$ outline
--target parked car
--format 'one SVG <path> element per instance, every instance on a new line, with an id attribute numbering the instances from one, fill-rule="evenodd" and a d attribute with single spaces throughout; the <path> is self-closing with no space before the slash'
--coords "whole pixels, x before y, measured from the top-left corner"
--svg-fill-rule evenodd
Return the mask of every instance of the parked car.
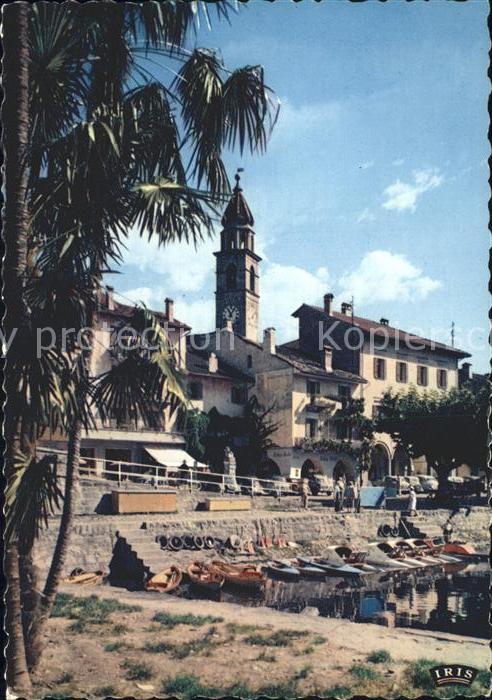
<path id="1" fill-rule="evenodd" d="M 434 492 L 438 490 L 438 481 L 436 477 L 429 475 L 419 475 L 418 477 L 423 493 L 430 493 Z"/>
<path id="2" fill-rule="evenodd" d="M 264 489 L 266 490 L 267 494 L 278 498 L 282 496 L 293 495 L 293 484 L 286 480 L 284 476 L 278 475 L 274 475 L 267 479 L 266 479 L 261 482 Z"/>
<path id="3" fill-rule="evenodd" d="M 321 493 L 330 495 L 334 491 L 334 486 L 333 479 L 323 474 L 314 474 L 310 481 L 314 480 L 319 484 L 319 488 L 318 493 Z"/>
<path id="4" fill-rule="evenodd" d="M 381 482 L 377 483 L 373 481 L 373 485 L 380 485 L 384 486 L 385 490 L 394 491 L 398 494 L 408 493 L 410 489 L 410 484 L 407 477 L 399 476 L 387 475 Z"/>
<path id="5" fill-rule="evenodd" d="M 423 493 L 424 491 L 419 478 L 416 474 L 412 476 L 406 476 L 405 478 L 408 482 L 409 483 L 409 487 L 413 487 L 416 493 Z"/>
<path id="6" fill-rule="evenodd" d="M 242 493 L 246 495 L 261 496 L 267 495 L 267 491 L 263 487 L 259 479 L 256 478 L 240 477 L 237 480 L 240 487 Z"/>

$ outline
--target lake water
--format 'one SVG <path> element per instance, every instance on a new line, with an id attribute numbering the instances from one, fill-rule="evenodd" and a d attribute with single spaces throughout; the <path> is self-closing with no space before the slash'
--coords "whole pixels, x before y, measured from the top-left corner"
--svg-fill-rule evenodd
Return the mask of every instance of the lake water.
<path id="1" fill-rule="evenodd" d="M 261 596 L 245 596 L 225 587 L 220 594 L 222 601 L 240 603 L 250 606 L 265 606 L 283 611 L 301 613 L 307 608 L 316 608 L 321 616 L 347 619 L 357 622 L 378 622 L 389 626 L 417 628 L 458 634 L 481 638 L 489 638 L 490 634 L 488 623 L 489 599 L 489 571 L 487 563 L 469 564 L 462 562 L 427 569 L 364 576 L 364 580 L 333 577 L 322 580 L 302 579 L 293 583 L 269 578 L 264 592 Z"/>

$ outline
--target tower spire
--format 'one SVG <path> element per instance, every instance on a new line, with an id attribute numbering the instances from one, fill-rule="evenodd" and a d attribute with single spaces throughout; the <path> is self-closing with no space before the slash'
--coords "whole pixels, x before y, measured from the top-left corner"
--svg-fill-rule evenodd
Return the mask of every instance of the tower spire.
<path id="1" fill-rule="evenodd" d="M 252 228 L 254 224 L 254 218 L 243 194 L 243 191 L 240 185 L 240 174 L 244 169 L 238 168 L 235 175 L 236 184 L 231 197 L 222 218 L 222 224 L 224 228 L 234 228 L 247 227 Z"/>

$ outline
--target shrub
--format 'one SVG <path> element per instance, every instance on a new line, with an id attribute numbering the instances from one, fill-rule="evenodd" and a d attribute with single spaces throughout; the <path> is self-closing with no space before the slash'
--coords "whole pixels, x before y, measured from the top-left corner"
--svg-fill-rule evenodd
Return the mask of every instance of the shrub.
<path id="1" fill-rule="evenodd" d="M 205 616 L 199 616 L 191 614 L 173 614 L 165 612 L 159 612 L 152 618 L 154 622 L 159 622 L 163 627 L 171 629 L 182 624 L 198 627 L 208 624 L 219 623 L 223 621 L 223 617 Z"/>
<path id="2" fill-rule="evenodd" d="M 353 691 L 350 687 L 339 685 L 335 685 L 321 693 L 321 697 L 325 698 L 342 698 L 347 697 L 353 695 Z"/>
<path id="3" fill-rule="evenodd" d="M 122 650 L 126 650 L 130 648 L 130 647 L 126 642 L 122 641 L 116 641 L 105 644 L 104 651 L 109 652 L 116 652 Z"/>
<path id="4" fill-rule="evenodd" d="M 106 685 L 108 686 L 103 686 L 99 688 L 94 691 L 94 695 L 105 698 L 107 697 L 111 697 L 116 696 L 117 692 L 113 685 Z"/>
<path id="5" fill-rule="evenodd" d="M 410 664 L 407 668 L 407 675 L 413 687 L 434 692 L 435 692 L 435 687 L 434 682 L 429 672 L 429 669 L 440 664 L 436 660 L 432 660 L 421 658 Z"/>
<path id="6" fill-rule="evenodd" d="M 134 662 L 127 660 L 123 665 L 127 672 L 125 676 L 126 680 L 147 680 L 153 677 L 153 671 L 147 664 L 139 662 Z"/>
<path id="7" fill-rule="evenodd" d="M 391 657 L 390 653 L 383 649 L 377 650 L 367 656 L 367 661 L 374 664 L 384 663 L 388 663 L 392 661 L 392 657 Z"/>
<path id="8" fill-rule="evenodd" d="M 353 665 L 349 670 L 352 676 L 358 680 L 366 681 L 367 680 L 374 680 L 379 678 L 380 674 L 375 671 L 371 668 L 365 665 Z"/>
<path id="9" fill-rule="evenodd" d="M 271 646 L 283 647 L 288 646 L 292 643 L 293 640 L 304 636 L 304 632 L 293 630 L 282 630 L 282 629 L 273 633 L 269 636 L 253 635 L 246 637 L 244 641 L 250 645 Z"/>

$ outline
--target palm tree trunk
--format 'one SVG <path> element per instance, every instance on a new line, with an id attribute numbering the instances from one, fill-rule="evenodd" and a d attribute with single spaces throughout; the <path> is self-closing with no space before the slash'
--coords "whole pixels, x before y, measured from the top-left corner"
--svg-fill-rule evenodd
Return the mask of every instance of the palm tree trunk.
<path id="1" fill-rule="evenodd" d="M 6 310 L 4 320 L 4 328 L 7 340 L 27 322 L 27 312 L 23 292 L 26 277 L 28 220 L 27 197 L 28 171 L 29 109 L 28 80 L 29 50 L 28 37 L 28 2 L 18 2 L 3 6 L 3 72 L 4 100 L 2 108 L 3 136 L 3 145 L 5 157 L 5 190 L 4 227 L 5 254 L 3 267 L 4 279 L 3 290 Z M 7 680 L 12 689 L 28 695 L 32 689 L 27 668 L 23 630 L 19 569 L 19 554 L 16 542 L 10 542 L 6 549 L 4 567 L 7 580 L 6 603 L 7 607 L 6 628 L 9 639 L 7 649 Z M 15 378 L 11 376 L 10 364 L 10 352 L 7 352 L 5 367 L 6 380 L 5 437 L 7 445 L 6 462 L 6 476 L 13 471 L 13 457 L 16 449 L 22 442 L 17 419 L 13 407 L 13 400 L 15 396 Z"/>
<path id="2" fill-rule="evenodd" d="M 12 690 L 23 695 L 30 695 L 32 689 L 27 666 L 23 628 L 20 592 L 19 569 L 19 558 L 17 545 L 13 543 L 5 549 L 4 570 L 7 581 L 7 587 L 5 595 L 6 609 L 6 628 L 8 632 L 8 645 L 6 649 L 7 659 L 7 684 Z"/>
<path id="3" fill-rule="evenodd" d="M 43 648 L 43 630 L 51 614 L 61 579 L 68 549 L 70 536 L 76 504 L 77 489 L 79 480 L 79 467 L 82 424 L 78 418 L 70 430 L 68 435 L 66 473 L 64 499 L 63 508 L 57 540 L 41 601 L 37 614 L 30 627 L 26 647 L 26 651 L 30 670 L 34 669 L 39 662 Z"/>

